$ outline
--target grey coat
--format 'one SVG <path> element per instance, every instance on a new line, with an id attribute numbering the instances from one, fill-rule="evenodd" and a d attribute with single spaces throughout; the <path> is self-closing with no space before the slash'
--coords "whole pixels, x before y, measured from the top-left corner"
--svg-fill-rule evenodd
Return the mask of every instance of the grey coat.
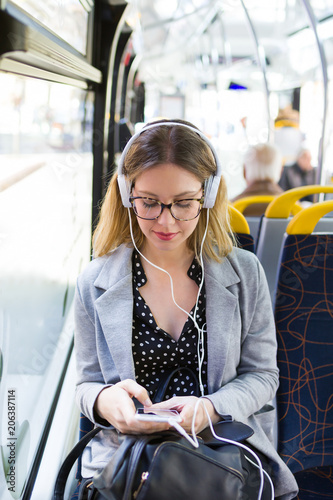
<path id="1" fill-rule="evenodd" d="M 293 498 L 297 492 L 297 484 L 292 474 L 279 457 L 273 445 L 272 432 L 275 415 L 275 409 L 267 403 L 274 397 L 278 384 L 278 371 L 276 363 L 276 335 L 271 303 L 264 272 L 256 256 L 250 252 L 236 248 L 221 263 L 205 262 L 206 312 L 208 355 L 208 397 L 221 417 L 230 416 L 251 426 L 255 433 L 248 441 L 273 461 L 274 471 L 275 494 L 286 500 Z M 128 378 L 135 379 L 135 372 L 132 354 L 132 325 L 133 309 L 131 249 L 123 245 L 112 253 L 92 261 L 78 279 L 75 300 L 75 345 L 78 377 L 77 384 L 77 398 L 81 411 L 96 424 L 93 409 L 96 398 L 104 387 Z M 105 466 L 119 443 L 116 432 L 106 430 L 98 434 L 84 452 L 83 461 L 83 477 L 93 476 L 95 471 Z"/>

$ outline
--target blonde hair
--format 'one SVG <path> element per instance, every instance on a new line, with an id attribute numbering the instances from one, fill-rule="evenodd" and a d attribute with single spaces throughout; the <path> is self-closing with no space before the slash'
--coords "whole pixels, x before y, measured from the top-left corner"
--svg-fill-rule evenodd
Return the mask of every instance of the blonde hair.
<path id="1" fill-rule="evenodd" d="M 164 126 L 162 121 L 161 126 L 146 130 L 138 137 L 128 151 L 123 166 L 123 172 L 132 186 L 139 175 L 146 170 L 162 164 L 172 163 L 194 174 L 204 186 L 204 181 L 216 172 L 216 165 L 214 157 L 209 147 L 201 137 L 193 131 L 181 126 Z M 134 241 L 139 248 L 143 246 L 144 238 L 133 210 L 125 208 L 122 203 L 117 181 L 117 172 L 115 172 L 110 182 L 100 211 L 98 223 L 93 236 L 93 247 L 95 257 L 102 256 L 113 250 L 122 244 L 130 245 L 132 241 L 130 232 L 129 217 L 131 217 Z M 227 193 L 225 181 L 222 176 L 214 207 L 209 212 L 208 232 L 203 247 L 203 257 L 219 261 L 231 251 L 234 242 L 229 222 Z M 207 209 L 202 209 L 196 228 L 187 241 L 188 247 L 193 250 L 197 258 L 199 257 L 201 244 L 206 229 Z M 193 126 L 186 122 L 178 122 Z"/>

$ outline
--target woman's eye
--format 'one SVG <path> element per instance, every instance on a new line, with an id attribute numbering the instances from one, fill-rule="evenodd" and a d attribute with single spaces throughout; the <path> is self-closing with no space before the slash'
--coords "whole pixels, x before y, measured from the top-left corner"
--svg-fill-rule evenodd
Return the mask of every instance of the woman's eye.
<path id="1" fill-rule="evenodd" d="M 178 201 L 180 202 L 175 202 L 175 206 L 182 209 L 189 208 L 191 205 L 191 201 Z"/>
<path id="2" fill-rule="evenodd" d="M 158 203 L 152 200 L 143 200 L 143 206 L 146 208 L 152 208 L 157 206 L 158 204 Z"/>

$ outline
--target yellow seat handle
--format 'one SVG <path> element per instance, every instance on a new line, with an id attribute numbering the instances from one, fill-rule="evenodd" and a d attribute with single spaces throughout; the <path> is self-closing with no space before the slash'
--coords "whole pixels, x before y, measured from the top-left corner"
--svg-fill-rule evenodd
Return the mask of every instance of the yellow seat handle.
<path id="1" fill-rule="evenodd" d="M 319 220 L 326 214 L 333 211 L 333 201 L 324 201 L 313 205 L 304 209 L 296 215 L 293 218 L 289 223 L 286 229 L 287 234 L 311 234 Z M 332 234 L 333 232 L 333 221 L 332 223 Z"/>
<path id="2" fill-rule="evenodd" d="M 250 229 L 247 221 L 242 213 L 233 206 L 234 205 L 228 204 L 230 224 L 232 229 L 233 233 L 244 234 L 250 234 Z"/>
<path id="3" fill-rule="evenodd" d="M 265 213 L 265 217 L 270 218 L 288 218 L 292 211 L 294 206 L 297 201 L 305 196 L 313 194 L 322 193 L 333 193 L 333 186 L 307 185 L 309 186 L 298 187 L 300 188 L 294 188 L 284 192 L 276 197 L 268 206 Z"/>
<path id="4" fill-rule="evenodd" d="M 245 208 L 246 208 L 250 205 L 260 203 L 269 203 L 276 197 L 273 195 L 259 195 L 255 196 L 249 196 L 241 198 L 237 200 L 236 200 L 232 203 L 234 207 L 242 213 L 244 212 Z"/>
<path id="5" fill-rule="evenodd" d="M 251 196 L 242 198 L 233 202 L 233 206 L 238 209 L 242 214 L 246 208 L 250 205 L 260 203 L 271 203 L 276 197 L 282 195 L 259 195 L 255 196 Z M 302 208 L 301 204 L 295 203 L 291 208 L 292 215 L 296 215 Z"/>

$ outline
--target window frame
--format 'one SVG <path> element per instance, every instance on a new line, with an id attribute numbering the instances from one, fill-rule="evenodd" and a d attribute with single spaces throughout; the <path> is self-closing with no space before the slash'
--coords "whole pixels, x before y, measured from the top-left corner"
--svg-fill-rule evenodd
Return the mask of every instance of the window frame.
<path id="1" fill-rule="evenodd" d="M 88 88 L 90 83 L 102 83 L 102 73 L 89 62 L 88 57 L 91 58 L 91 43 L 87 43 L 87 58 L 55 34 L 14 4 L 7 2 L 0 12 L 0 24 L 2 28 L 2 35 L 0 39 L 0 70 L 8 71 L 26 76 L 36 77 L 60 83 L 64 83 L 78 86 L 84 89 Z M 89 12 L 87 42 L 91 40 L 92 12 Z"/>

